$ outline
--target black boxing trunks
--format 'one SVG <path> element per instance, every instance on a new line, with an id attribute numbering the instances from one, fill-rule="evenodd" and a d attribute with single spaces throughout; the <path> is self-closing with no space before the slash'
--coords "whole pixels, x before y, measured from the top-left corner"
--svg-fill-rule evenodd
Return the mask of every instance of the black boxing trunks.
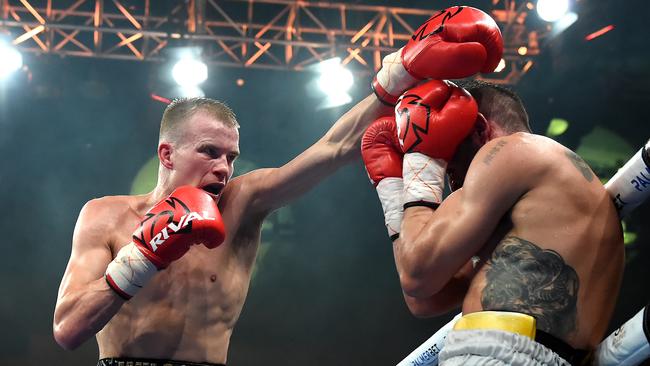
<path id="1" fill-rule="evenodd" d="M 156 359 L 134 358 L 121 358 L 103 358 L 98 361 L 97 366 L 225 366 L 224 364 L 206 363 L 199 363 L 183 361 L 167 360 Z"/>

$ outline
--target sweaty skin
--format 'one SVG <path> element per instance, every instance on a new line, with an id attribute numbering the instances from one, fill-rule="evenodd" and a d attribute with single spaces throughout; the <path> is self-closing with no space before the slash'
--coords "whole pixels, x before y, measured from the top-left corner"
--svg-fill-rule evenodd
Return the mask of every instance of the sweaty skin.
<path id="1" fill-rule="evenodd" d="M 229 343 L 233 328 L 241 312 L 248 290 L 252 269 L 260 242 L 262 222 L 269 213 L 301 195 L 346 163 L 359 156 L 361 135 L 367 126 L 380 115 L 388 114 L 392 111 L 371 95 L 342 116 L 324 137 L 283 167 L 257 170 L 226 182 L 232 173 L 234 159 L 239 152 L 237 130 L 197 113 L 187 125 L 187 146 L 177 150 L 169 157 L 162 153 L 163 163 L 173 166 L 175 183 L 160 181 L 154 192 L 139 196 L 114 196 L 92 200 L 82 209 L 75 230 L 71 257 L 60 287 L 54 318 L 54 336 L 64 348 L 72 349 L 95 334 L 99 347 L 99 357 L 131 357 L 171 359 L 195 362 L 226 363 Z M 172 191 L 175 185 L 188 184 L 201 187 L 214 182 L 227 183 L 224 190 L 216 197 L 226 227 L 227 237 L 223 244 L 212 250 L 196 244 L 180 259 L 161 271 L 128 302 L 121 299 L 107 286 L 103 276 L 107 266 L 122 246 L 130 242 L 132 233 L 146 211 Z"/>
<path id="2" fill-rule="evenodd" d="M 415 316 L 431 316 L 446 312 L 462 304 L 463 313 L 487 310 L 515 311 L 536 316 L 538 328 L 556 336 L 576 348 L 593 349 L 603 337 L 614 308 L 622 276 L 624 257 L 622 230 L 615 207 L 600 181 L 580 157 L 553 140 L 537 135 L 520 132 L 491 140 L 477 151 L 464 175 L 463 169 L 451 164 L 450 182 L 456 190 L 435 210 L 423 207 L 406 209 L 400 238 L 394 245 L 396 260 L 407 303 Z M 471 257 L 478 254 L 480 260 L 474 270 L 471 265 Z"/>

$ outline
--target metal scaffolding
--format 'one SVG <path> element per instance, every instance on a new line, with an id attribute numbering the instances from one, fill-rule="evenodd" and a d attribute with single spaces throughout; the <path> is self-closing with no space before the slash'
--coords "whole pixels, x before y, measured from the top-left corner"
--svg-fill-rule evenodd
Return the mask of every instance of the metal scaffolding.
<path id="1" fill-rule="evenodd" d="M 339 3 L 320 1 L 280 0 L 0 0 L 0 33 L 8 34 L 21 51 L 69 56 L 158 61 L 169 60 L 173 48 L 190 46 L 200 48 L 205 63 L 241 67 L 292 70 L 298 71 L 326 59 L 338 56 L 355 71 L 372 72 L 380 67 L 382 57 L 406 43 L 416 27 L 432 15 L 435 10 Z M 548 27 L 534 28 L 526 22 L 533 5 L 527 1 L 492 0 L 491 14 L 503 31 L 505 46 L 503 71 L 480 77 L 499 83 L 515 84 L 531 67 L 540 51 L 539 43 L 550 31 Z"/>

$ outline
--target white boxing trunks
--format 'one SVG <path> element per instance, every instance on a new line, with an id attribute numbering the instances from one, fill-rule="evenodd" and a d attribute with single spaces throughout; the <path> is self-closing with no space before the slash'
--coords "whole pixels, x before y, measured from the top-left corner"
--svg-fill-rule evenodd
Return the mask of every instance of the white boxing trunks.
<path id="1" fill-rule="evenodd" d="M 548 348 L 528 337 L 518 334 L 499 330 L 480 329 L 476 330 L 453 330 L 448 333 L 444 347 L 441 352 L 439 366 L 453 366 L 457 365 L 472 366 L 486 365 L 495 366 L 517 366 L 521 365 L 536 366 L 571 366 L 568 362 Z"/>

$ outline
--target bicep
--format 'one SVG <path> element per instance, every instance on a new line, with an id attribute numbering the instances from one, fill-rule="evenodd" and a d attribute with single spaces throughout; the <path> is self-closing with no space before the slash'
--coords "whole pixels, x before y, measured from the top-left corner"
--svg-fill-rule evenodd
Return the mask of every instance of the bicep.
<path id="1" fill-rule="evenodd" d="M 98 216 L 98 203 L 91 201 L 85 205 L 80 213 L 74 230 L 71 253 L 59 290 L 59 298 L 69 291 L 72 291 L 102 277 L 108 264 L 112 259 L 112 253 L 108 241 L 109 234 L 108 229 Z"/>
<path id="2" fill-rule="evenodd" d="M 449 278 L 465 263 L 482 248 L 497 228 L 501 220 L 514 205 L 530 188 L 530 178 L 525 174 L 535 174 L 532 166 L 516 148 L 502 146 L 503 152 L 486 160 L 493 148 L 488 146 L 477 153 L 468 171 L 462 188 L 450 195 L 433 214 L 424 236 L 435 242 L 434 261 L 431 265 L 440 267 L 442 277 Z"/>

